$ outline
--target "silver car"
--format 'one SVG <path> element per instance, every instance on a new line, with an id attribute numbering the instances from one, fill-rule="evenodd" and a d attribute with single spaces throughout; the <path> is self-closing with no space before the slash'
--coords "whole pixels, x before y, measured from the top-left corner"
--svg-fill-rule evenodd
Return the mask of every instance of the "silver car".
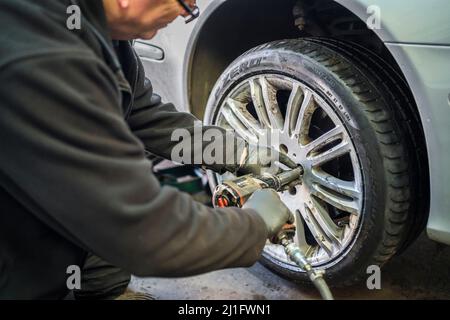
<path id="1" fill-rule="evenodd" d="M 136 41 L 135 47 L 157 92 L 183 110 L 189 110 L 205 122 L 233 129 L 250 141 L 257 139 L 258 130 L 281 130 L 280 144 L 273 146 L 306 168 L 303 184 L 281 194 L 282 199 L 296 215 L 296 241 L 304 249 L 312 265 L 325 270 L 332 285 L 345 285 L 356 281 L 365 275 L 368 266 L 384 264 L 411 244 L 425 228 L 430 239 L 450 244 L 450 98 L 450 1 L 443 0 L 198 0 L 203 15 L 192 24 L 176 21 L 150 41 Z M 280 246 L 267 244 L 261 262 L 274 271 L 294 280 L 305 280 L 305 274 L 288 259 Z M 213 185 L 225 178 L 210 174 L 210 181 Z"/>

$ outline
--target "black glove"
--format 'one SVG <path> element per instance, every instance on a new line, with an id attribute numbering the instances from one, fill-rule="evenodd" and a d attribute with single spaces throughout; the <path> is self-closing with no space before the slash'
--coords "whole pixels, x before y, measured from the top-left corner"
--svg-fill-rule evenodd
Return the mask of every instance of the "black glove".
<path id="1" fill-rule="evenodd" d="M 236 137 L 235 151 L 227 150 L 227 165 L 224 166 L 223 169 L 237 175 L 251 174 L 260 175 L 265 172 L 275 174 L 279 172 L 280 168 L 274 163 L 277 161 L 294 170 L 298 165 L 294 162 L 285 154 L 279 152 L 272 148 L 261 146 L 250 145 L 248 142 L 239 137 Z M 228 161 L 232 158 L 235 161 Z"/>
<path id="2" fill-rule="evenodd" d="M 294 217 L 293 215 L 280 199 L 278 194 L 273 189 L 263 189 L 255 192 L 247 201 L 244 205 L 242 209 L 253 209 L 258 213 L 265 222 L 268 232 L 268 238 L 271 239 L 275 238 L 285 225 L 294 223 Z"/>
<path id="3" fill-rule="evenodd" d="M 260 175 L 265 172 L 275 174 L 279 172 L 280 168 L 275 165 L 275 161 L 285 165 L 291 169 L 295 169 L 298 165 L 294 162 L 285 154 L 281 152 L 281 153 L 272 148 L 264 147 L 259 147 L 248 145 L 247 147 L 248 153 L 245 158 L 240 164 L 238 171 L 238 173 L 243 174 L 247 174 L 251 173 L 253 174 Z"/>
<path id="4" fill-rule="evenodd" d="M 298 165 L 294 162 L 286 155 L 268 147 L 250 145 L 248 142 L 237 136 L 232 132 L 225 132 L 223 141 L 233 141 L 233 143 L 223 144 L 223 153 L 224 157 L 222 162 L 210 164 L 203 164 L 203 168 L 222 174 L 229 172 L 237 176 L 241 175 L 250 174 L 260 175 L 265 172 L 273 174 L 279 173 L 280 169 L 276 164 L 277 161 L 282 164 L 294 170 Z"/>

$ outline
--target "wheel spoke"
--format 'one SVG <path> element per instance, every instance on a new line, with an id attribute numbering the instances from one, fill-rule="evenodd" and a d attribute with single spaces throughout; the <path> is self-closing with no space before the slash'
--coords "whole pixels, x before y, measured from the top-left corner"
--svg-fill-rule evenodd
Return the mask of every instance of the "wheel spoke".
<path id="1" fill-rule="evenodd" d="M 294 136 L 299 136 L 301 141 L 305 141 L 308 135 L 311 122 L 312 116 L 316 108 L 316 107 L 312 93 L 308 90 L 302 90 L 302 95 L 303 99 L 298 114 L 292 134 Z"/>
<path id="2" fill-rule="evenodd" d="M 340 143 L 327 150 L 315 150 L 315 152 L 312 152 L 306 157 L 310 160 L 313 167 L 319 166 L 324 164 L 332 160 L 334 160 L 350 152 L 351 151 L 351 147 L 350 143 L 346 140 L 342 140 Z"/>
<path id="3" fill-rule="evenodd" d="M 308 244 L 306 240 L 306 235 L 303 222 L 302 219 L 300 210 L 296 210 L 295 213 L 295 228 L 296 226 L 295 242 L 300 248 L 303 252 L 307 252 L 308 251 L 310 246 Z"/>
<path id="4" fill-rule="evenodd" d="M 255 109 L 259 119 L 264 128 L 277 129 L 283 129 L 283 118 L 278 104 L 276 95 L 277 91 L 264 77 L 260 77 L 255 79 L 251 79 L 249 82 L 251 93 L 252 98 Z"/>
<path id="5" fill-rule="evenodd" d="M 317 221 L 314 214 L 309 205 L 305 203 L 304 207 L 299 210 L 308 228 L 312 234 L 319 245 L 319 246 L 323 248 L 326 253 L 331 257 L 333 250 L 333 246 L 331 242 L 326 235 L 325 231 L 321 227 Z"/>
<path id="6" fill-rule="evenodd" d="M 307 155 L 311 155 L 310 154 L 318 151 L 325 146 L 330 143 L 343 138 L 344 134 L 344 129 L 340 126 L 336 126 L 336 127 L 332 129 L 316 139 L 308 143 L 305 147 Z"/>
<path id="7" fill-rule="evenodd" d="M 246 105 L 238 101 L 232 99 L 228 99 L 222 109 L 222 114 L 225 119 L 228 123 L 238 134 L 244 138 L 257 143 L 261 131 L 260 123 L 246 110 Z"/>
<path id="8" fill-rule="evenodd" d="M 355 181 L 346 181 L 333 176 L 319 169 L 314 169 L 311 175 L 311 179 L 313 184 L 321 186 L 333 191 L 346 197 L 350 197 L 356 200 L 361 198 L 361 192 L 357 188 Z"/>
<path id="9" fill-rule="evenodd" d="M 303 92 L 299 84 L 294 84 L 287 106 L 286 111 L 286 115 L 284 123 L 284 127 L 283 131 L 291 135 L 294 129 L 297 122 L 301 104 L 303 97 Z"/>
<path id="10" fill-rule="evenodd" d="M 270 128 L 270 121 L 265 107 L 264 102 L 263 96 L 261 88 L 257 79 L 251 79 L 249 82 L 250 89 L 251 93 L 252 101 L 254 105 L 256 112 L 258 116 L 258 119 L 264 129 Z"/>
<path id="11" fill-rule="evenodd" d="M 330 217 L 326 208 L 317 200 L 312 197 L 309 197 L 310 200 L 306 203 L 304 208 L 300 211 L 307 225 L 320 247 L 331 257 L 335 249 L 340 249 L 342 245 L 342 241 L 343 229 L 337 226 Z"/>
<path id="12" fill-rule="evenodd" d="M 318 176 L 313 174 L 313 183 L 310 189 L 312 194 L 334 207 L 349 213 L 359 214 L 359 202 L 360 192 L 355 187 L 353 183 L 344 181 L 328 175 Z"/>
<path id="13" fill-rule="evenodd" d="M 323 232 L 333 245 L 339 249 L 342 245 L 341 242 L 343 228 L 337 226 L 331 218 L 329 214 L 327 209 L 325 208 L 323 204 L 313 197 L 311 197 L 312 203 L 311 210 L 313 213 L 315 218 Z"/>
<path id="14" fill-rule="evenodd" d="M 257 136 L 262 134 L 262 129 L 259 122 L 249 113 L 246 107 L 246 104 L 240 102 L 233 99 L 228 99 L 227 102 L 228 105 L 232 111 L 241 122 L 253 135 Z"/>

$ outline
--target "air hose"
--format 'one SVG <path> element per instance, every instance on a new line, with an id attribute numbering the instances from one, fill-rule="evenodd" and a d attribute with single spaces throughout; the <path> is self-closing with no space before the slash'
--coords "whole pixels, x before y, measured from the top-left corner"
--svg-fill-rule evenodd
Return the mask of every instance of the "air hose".
<path id="1" fill-rule="evenodd" d="M 301 250 L 286 234 L 282 234 L 279 238 L 279 243 L 283 246 L 288 257 L 302 269 L 305 270 L 309 278 L 313 284 L 319 292 L 321 296 L 324 300 L 334 300 L 333 296 L 323 276 L 325 272 L 320 270 L 315 270 L 307 260 Z"/>
<path id="2" fill-rule="evenodd" d="M 269 188 L 277 191 L 281 191 L 290 184 L 300 180 L 304 171 L 300 165 L 298 168 L 283 172 L 277 175 L 271 175 L 267 174 L 262 176 L 246 175 L 232 180 L 226 181 L 216 187 L 213 197 L 213 203 L 215 207 L 241 207 L 251 196 L 257 190 Z M 291 230 L 283 230 L 276 238 L 273 242 L 283 245 L 286 253 L 290 258 L 294 262 L 302 269 L 305 270 L 309 278 L 320 293 L 324 300 L 334 300 L 331 292 L 324 278 L 324 271 L 314 269 L 309 263 L 299 247 L 292 241 L 292 237 L 287 236 L 292 233 Z"/>

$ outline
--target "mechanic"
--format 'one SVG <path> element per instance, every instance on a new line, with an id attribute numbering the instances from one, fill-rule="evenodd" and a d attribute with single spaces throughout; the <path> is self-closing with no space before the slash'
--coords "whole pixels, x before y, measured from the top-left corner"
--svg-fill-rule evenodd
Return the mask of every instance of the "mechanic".
<path id="1" fill-rule="evenodd" d="M 254 195 L 244 209 L 213 209 L 194 202 L 190 196 L 169 187 L 162 187 L 152 173 L 152 162 L 146 158 L 147 152 L 169 159 L 175 143 L 171 141 L 171 134 L 175 128 L 193 129 L 196 118 L 190 114 L 177 111 L 172 104 L 162 103 L 161 98 L 155 94 L 129 41 L 136 38 L 151 39 L 162 28 L 181 15 L 189 18 L 196 1 L 164 0 L 40 0 L 0 0 L 0 85 L 1 109 L 0 126 L 0 298 L 51 299 L 65 298 L 68 293 L 66 270 L 70 266 L 82 266 L 82 288 L 74 293 L 78 299 L 113 299 L 125 292 L 131 275 L 176 277 L 193 275 L 224 268 L 250 266 L 258 260 L 267 239 L 275 235 L 292 216 L 274 191 L 262 191 Z M 244 158 L 227 165 L 213 164 L 207 168 L 220 172 L 257 173 L 271 161 L 249 161 L 264 158 L 261 151 L 255 151 Z M 67 26 L 67 7 L 77 4 L 82 12 L 81 29 L 69 30 Z M 279 161 L 291 167 L 296 165 L 282 156 Z M 236 147 L 226 149 L 227 158 L 235 153 Z M 236 142 L 241 145 L 247 143 L 236 136 Z M 272 152 L 270 160 L 277 158 L 276 152 Z"/>

